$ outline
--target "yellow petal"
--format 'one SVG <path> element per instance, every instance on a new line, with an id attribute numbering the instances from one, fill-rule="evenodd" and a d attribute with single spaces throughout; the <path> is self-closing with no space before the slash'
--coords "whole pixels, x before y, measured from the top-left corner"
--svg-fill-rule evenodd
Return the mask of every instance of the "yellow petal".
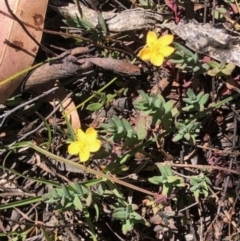
<path id="1" fill-rule="evenodd" d="M 168 57 L 169 56 L 174 52 L 174 48 L 170 46 L 166 46 L 161 48 L 161 52 L 164 57 Z"/>
<path id="2" fill-rule="evenodd" d="M 96 152 L 100 149 L 101 145 L 101 141 L 97 139 L 91 143 L 90 142 L 90 147 L 89 145 L 90 152 Z"/>
<path id="3" fill-rule="evenodd" d="M 152 55 L 152 59 L 151 57 L 150 61 L 153 65 L 158 66 L 158 67 L 162 65 L 164 60 L 164 56 L 160 54 L 155 53 Z"/>
<path id="4" fill-rule="evenodd" d="M 89 142 L 90 141 L 95 141 L 97 138 L 97 131 L 93 128 L 91 127 L 87 129 L 86 132 L 86 136 Z"/>
<path id="5" fill-rule="evenodd" d="M 151 48 L 146 47 L 144 48 L 140 51 L 138 55 L 142 60 L 146 61 L 151 59 L 152 53 Z"/>
<path id="6" fill-rule="evenodd" d="M 155 32 L 151 31 L 149 31 L 147 35 L 147 41 L 146 42 L 147 46 L 151 47 L 154 43 L 158 40 L 157 35 Z"/>
<path id="7" fill-rule="evenodd" d="M 81 162 L 87 162 L 85 161 L 89 160 L 90 156 L 90 152 L 89 152 L 88 148 L 85 148 L 81 149 L 79 153 L 79 157 Z"/>
<path id="8" fill-rule="evenodd" d="M 72 142 L 68 147 L 68 153 L 72 155 L 75 155 L 79 153 L 81 144 L 79 141 L 74 141 L 76 142 Z"/>
<path id="9" fill-rule="evenodd" d="M 86 139 L 86 135 L 81 129 L 77 129 L 77 139 L 78 141 L 85 140 Z"/>
<path id="10" fill-rule="evenodd" d="M 173 35 L 165 35 L 161 37 L 157 40 L 157 41 L 159 45 L 166 46 L 170 45 L 173 41 Z"/>

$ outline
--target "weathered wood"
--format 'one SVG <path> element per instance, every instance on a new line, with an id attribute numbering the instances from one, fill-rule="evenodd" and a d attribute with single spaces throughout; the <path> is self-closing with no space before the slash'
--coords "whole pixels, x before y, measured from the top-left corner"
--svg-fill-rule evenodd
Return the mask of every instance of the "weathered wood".
<path id="1" fill-rule="evenodd" d="M 236 32 L 228 30 L 221 24 L 216 25 L 206 24 L 201 24 L 194 21 L 188 22 L 184 22 L 182 21 L 177 24 L 172 22 L 170 23 L 160 24 L 160 27 L 169 29 L 181 38 L 186 41 L 186 45 L 191 49 L 197 52 L 204 54 L 213 58 L 221 62 L 227 63 L 231 62 L 240 67 L 240 34 Z"/>
<path id="2" fill-rule="evenodd" d="M 140 68 L 127 62 L 123 60 L 119 60 L 107 58 L 78 58 L 79 54 L 82 54 L 88 51 L 88 47 L 81 47 L 71 50 L 67 51 L 54 59 L 44 64 L 33 71 L 25 82 L 21 89 L 24 90 L 35 88 L 40 85 L 55 81 L 56 80 L 63 79 L 68 77 L 82 75 L 94 69 L 94 67 L 97 67 L 120 74 L 129 75 L 140 75 L 141 73 Z"/>
<path id="3" fill-rule="evenodd" d="M 109 32 L 121 32 L 151 28 L 152 28 L 158 23 L 163 22 L 163 16 L 155 11 L 146 10 L 139 8 L 133 9 L 125 10 L 119 13 L 109 12 L 101 12 L 103 17 L 106 22 Z M 57 10 L 65 17 L 77 18 L 82 19 L 76 5 L 72 4 L 65 4 L 60 1 L 50 1 Z M 93 10 L 88 8 L 81 4 L 82 11 L 84 15 L 91 24 L 95 27 L 98 25 L 98 17 L 97 12 Z"/>

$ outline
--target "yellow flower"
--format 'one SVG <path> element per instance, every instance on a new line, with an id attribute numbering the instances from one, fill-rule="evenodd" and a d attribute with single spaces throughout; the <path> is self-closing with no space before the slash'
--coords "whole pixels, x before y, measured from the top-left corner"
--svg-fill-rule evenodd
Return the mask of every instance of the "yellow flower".
<path id="1" fill-rule="evenodd" d="M 86 133 L 84 133 L 81 129 L 77 129 L 76 138 L 77 136 L 77 141 L 72 142 L 68 147 L 68 153 L 72 155 L 77 155 L 78 153 L 81 162 L 86 162 L 90 157 L 90 152 L 96 152 L 100 149 L 101 145 L 101 141 L 98 139 L 97 138 L 97 133 L 95 129 L 91 127 L 86 130 Z"/>
<path id="2" fill-rule="evenodd" d="M 170 45 L 173 41 L 173 35 L 165 35 L 158 38 L 155 32 L 151 31 L 147 33 L 147 42 L 145 47 L 140 51 L 138 55 L 142 60 L 146 61 L 150 60 L 151 63 L 156 66 L 160 66 L 163 64 L 164 58 L 169 56 L 174 52 L 174 48 L 170 46 L 167 45 Z"/>

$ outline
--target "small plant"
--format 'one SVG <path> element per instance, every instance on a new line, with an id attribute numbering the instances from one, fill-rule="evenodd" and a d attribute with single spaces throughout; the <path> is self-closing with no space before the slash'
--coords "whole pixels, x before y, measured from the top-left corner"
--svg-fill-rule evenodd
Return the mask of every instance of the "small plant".
<path id="1" fill-rule="evenodd" d="M 235 69 L 235 65 L 232 63 L 227 64 L 222 62 L 223 63 L 219 63 L 216 61 L 211 60 L 205 63 L 201 64 L 199 61 L 198 54 L 191 51 L 185 47 L 178 43 L 173 43 L 176 49 L 175 53 L 171 55 L 171 58 L 169 58 L 169 61 L 174 64 L 175 64 L 177 68 L 181 70 L 186 72 L 201 73 L 206 73 L 211 76 L 222 76 L 226 75 L 227 76 L 231 75 L 234 69 Z"/>
<path id="2" fill-rule="evenodd" d="M 189 88 L 187 92 L 187 97 L 182 99 L 184 100 L 183 101 L 188 104 L 186 107 L 182 108 L 183 111 L 187 111 L 188 112 L 193 111 L 197 111 L 199 112 L 204 110 L 204 106 L 207 102 L 209 98 L 209 94 L 204 94 L 204 92 L 202 91 L 197 95 L 196 96 L 192 89 Z"/>
<path id="3" fill-rule="evenodd" d="M 185 47 L 178 43 L 175 43 L 174 41 L 173 45 L 175 46 L 176 50 L 174 54 L 173 53 L 169 59 L 170 62 L 176 65 L 176 68 L 186 72 L 201 73 L 205 72 L 209 67 L 208 65 L 204 64 L 200 64 L 199 60 L 198 55 L 197 53 L 194 53 Z"/>
<path id="4" fill-rule="evenodd" d="M 84 14 L 82 19 L 76 16 L 74 16 L 74 17 L 63 10 L 60 11 L 60 12 L 64 17 L 66 19 L 62 21 L 67 25 L 71 27 L 80 28 L 84 29 L 85 30 L 94 30 L 95 28 L 94 26 L 88 19 Z"/>
<path id="5" fill-rule="evenodd" d="M 147 179 L 150 180 L 148 181 L 156 185 L 162 184 L 162 194 L 167 196 L 168 198 L 172 193 L 173 189 L 176 187 L 184 187 L 185 185 L 184 179 L 183 178 L 173 174 L 172 170 L 169 164 L 163 163 L 158 163 L 157 166 L 158 167 L 161 174 L 161 176 L 155 176 L 151 178 Z"/>
<path id="6" fill-rule="evenodd" d="M 163 97 L 164 96 L 152 94 L 148 95 L 142 91 L 139 91 L 140 97 L 142 97 L 138 100 L 134 101 L 133 105 L 137 110 L 141 110 L 142 111 L 146 114 L 152 116 L 152 125 L 157 125 L 162 123 L 165 129 L 167 130 L 171 128 L 172 127 L 173 117 L 177 115 L 178 114 L 178 110 L 174 107 L 175 102 L 170 100 L 167 103 Z"/>
<path id="7" fill-rule="evenodd" d="M 216 62 L 216 61 L 211 60 L 206 63 L 212 68 L 207 71 L 207 73 L 208 75 L 213 76 L 230 76 L 235 68 L 235 65 L 232 63 L 227 64 L 223 62 L 221 63 Z"/>
<path id="8" fill-rule="evenodd" d="M 95 96 L 98 100 L 98 102 L 95 102 L 88 105 L 86 109 L 88 109 L 90 111 L 95 111 L 99 110 L 103 107 L 109 108 L 109 107 L 113 100 L 117 95 L 118 94 L 107 94 L 100 92 L 102 93 L 96 93 L 94 94 Z"/>
<path id="9" fill-rule="evenodd" d="M 128 147 L 130 147 L 137 143 L 139 140 L 136 132 L 129 122 L 124 118 L 120 119 L 120 118 L 116 116 L 112 116 L 114 117 L 108 121 L 110 122 L 106 123 L 101 123 L 100 126 L 104 131 L 101 132 L 106 132 L 106 133 L 111 136 L 107 139 L 111 142 L 117 142 L 121 140 L 125 140 L 123 148 Z"/>
<path id="10" fill-rule="evenodd" d="M 209 193 L 209 190 L 208 185 L 211 185 L 211 181 L 210 180 L 207 176 L 202 173 L 200 175 L 196 176 L 191 176 L 190 179 L 190 183 L 192 187 L 190 189 L 194 194 L 196 199 L 198 200 L 200 194 L 203 194 L 205 198 L 208 197 Z"/>
<path id="11" fill-rule="evenodd" d="M 178 132 L 171 141 L 176 142 L 184 138 L 185 139 L 193 145 L 194 145 L 196 141 L 196 137 L 199 135 L 200 129 L 200 123 L 196 122 L 196 120 L 194 120 L 187 124 L 181 123 L 176 121 L 175 124 L 175 126 Z"/>
<path id="12" fill-rule="evenodd" d="M 123 224 L 122 225 L 122 230 L 123 234 L 127 234 L 128 232 L 132 231 L 135 224 L 137 223 L 141 223 L 147 226 L 150 226 L 149 222 L 148 222 L 139 214 L 135 211 L 138 207 L 136 206 L 138 205 L 130 204 L 124 207 L 118 207 L 114 209 L 112 217 L 116 219 L 121 220 Z"/>
<path id="13" fill-rule="evenodd" d="M 99 194 L 89 191 L 87 187 L 83 184 L 73 183 L 69 183 L 71 184 L 67 186 L 62 184 L 60 188 L 55 188 L 51 189 L 49 193 L 43 195 L 43 200 L 47 203 L 53 204 L 54 202 L 56 205 L 55 210 L 61 211 L 62 212 L 66 210 L 68 210 L 75 209 L 80 211 L 84 215 L 92 235 L 93 240 L 97 241 L 94 228 L 88 209 L 91 206 L 95 211 L 95 218 L 98 219 L 100 210 L 97 204 L 97 199 L 99 196 Z M 94 184 L 94 180 L 92 184 L 93 186 Z"/>

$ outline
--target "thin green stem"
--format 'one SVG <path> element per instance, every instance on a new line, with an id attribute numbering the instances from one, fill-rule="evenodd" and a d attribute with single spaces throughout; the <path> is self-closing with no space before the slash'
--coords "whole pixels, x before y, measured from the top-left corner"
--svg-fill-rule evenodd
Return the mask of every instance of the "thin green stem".
<path id="1" fill-rule="evenodd" d="M 64 115 L 68 115 L 71 114 L 74 110 L 79 108 L 85 104 L 93 98 L 95 97 L 95 94 L 92 94 L 91 96 L 78 105 L 73 109 L 71 110 L 67 113 Z M 114 78 L 110 81 L 104 86 L 95 93 L 100 93 L 113 83 L 117 78 L 116 76 L 115 78 Z"/>

